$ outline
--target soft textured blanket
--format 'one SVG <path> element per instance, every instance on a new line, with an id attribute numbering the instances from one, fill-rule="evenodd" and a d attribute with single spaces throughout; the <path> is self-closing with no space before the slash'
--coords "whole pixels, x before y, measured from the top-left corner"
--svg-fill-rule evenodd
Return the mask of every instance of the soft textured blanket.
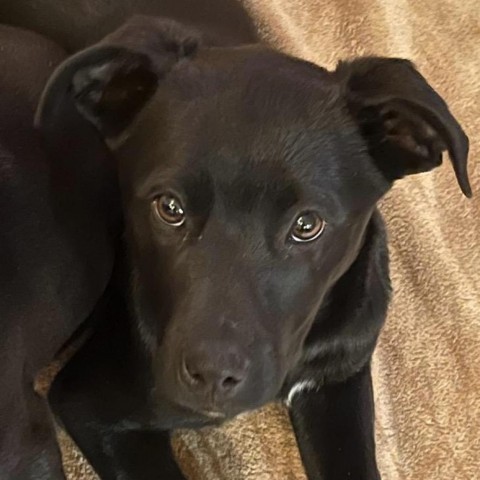
<path id="1" fill-rule="evenodd" d="M 478 164 L 480 153 L 480 4 L 476 0 L 259 0 L 246 0 L 266 39 L 284 50 L 333 69 L 338 59 L 367 54 L 398 56 L 412 59 L 431 83 L 444 97 L 471 139 L 470 173 L 475 196 L 470 202 L 461 196 L 448 162 L 434 173 L 420 175 L 398 183 L 381 205 L 389 227 L 393 282 L 395 293 L 388 320 L 374 358 L 374 376 L 377 416 L 377 437 L 379 464 L 384 480 L 472 480 L 480 478 L 480 175 Z M 262 411 L 239 418 L 221 429 L 181 433 L 176 442 L 178 457 L 190 480 L 300 480 L 305 478 L 288 420 L 281 406 L 269 406 Z M 68 440 L 64 438 L 65 464 L 70 479 L 87 480 L 95 478 Z"/>

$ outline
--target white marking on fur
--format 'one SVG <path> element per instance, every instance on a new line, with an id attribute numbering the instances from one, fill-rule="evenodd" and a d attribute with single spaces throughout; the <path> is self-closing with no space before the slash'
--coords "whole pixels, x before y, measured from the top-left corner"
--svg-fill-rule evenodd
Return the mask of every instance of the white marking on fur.
<path id="1" fill-rule="evenodd" d="M 312 380 L 302 380 L 293 385 L 293 386 L 289 392 L 285 403 L 290 409 L 294 397 L 299 394 L 306 391 L 317 389 L 318 385 Z"/>

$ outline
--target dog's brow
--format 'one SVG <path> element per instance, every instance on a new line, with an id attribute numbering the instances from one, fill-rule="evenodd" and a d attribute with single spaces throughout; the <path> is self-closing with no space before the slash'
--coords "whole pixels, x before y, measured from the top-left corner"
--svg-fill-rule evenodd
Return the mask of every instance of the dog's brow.
<path id="1" fill-rule="evenodd" d="M 160 167 L 156 167 L 142 179 L 137 181 L 137 185 L 135 189 L 135 195 L 140 198 L 146 198 L 154 194 L 158 194 L 158 188 L 177 187 L 181 186 L 181 176 L 176 167 L 172 168 L 163 165 Z"/>

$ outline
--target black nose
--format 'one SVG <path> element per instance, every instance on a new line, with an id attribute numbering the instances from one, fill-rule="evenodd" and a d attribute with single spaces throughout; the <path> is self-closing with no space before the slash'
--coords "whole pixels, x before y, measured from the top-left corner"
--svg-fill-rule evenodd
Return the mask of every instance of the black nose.
<path id="1" fill-rule="evenodd" d="M 218 405 L 234 396 L 245 382 L 248 374 L 249 366 L 249 362 L 244 356 L 230 348 L 226 351 L 210 346 L 205 346 L 202 348 L 198 348 L 184 355 L 182 369 L 182 376 L 187 387 L 194 393 L 203 397 L 207 400 L 213 399 Z"/>

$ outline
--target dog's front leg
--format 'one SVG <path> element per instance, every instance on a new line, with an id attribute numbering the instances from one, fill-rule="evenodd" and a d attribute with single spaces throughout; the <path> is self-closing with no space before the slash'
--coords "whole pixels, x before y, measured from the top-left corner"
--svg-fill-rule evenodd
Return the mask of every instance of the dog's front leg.
<path id="1" fill-rule="evenodd" d="M 290 414 L 306 471 L 309 480 L 380 480 L 376 464 L 374 432 L 374 409 L 370 365 L 342 383 L 324 385 L 318 389 L 314 383 L 308 381 L 297 383 L 290 395 Z"/>
<path id="2" fill-rule="evenodd" d="M 172 422 L 172 416 L 160 409 L 162 413 L 154 414 L 148 401 L 150 384 L 144 384 L 142 366 L 136 363 L 137 350 L 131 348 L 135 343 L 129 334 L 129 325 L 125 324 L 127 307 L 110 289 L 96 307 L 90 320 L 97 327 L 95 332 L 56 376 L 49 391 L 48 398 L 52 411 L 102 480 L 186 480 L 175 461 L 170 442 L 169 426 L 155 428 L 162 423 L 159 416 L 165 421 Z"/>
<path id="3" fill-rule="evenodd" d="M 76 396 L 72 402 L 67 395 L 59 396 L 61 385 L 57 382 L 54 393 L 50 399 L 55 412 L 63 425 L 99 476 L 101 480 L 186 480 L 176 462 L 170 442 L 170 435 L 168 431 L 138 428 L 132 429 L 128 420 L 115 421 L 115 398 L 105 398 L 106 402 L 91 401 L 90 396 Z M 110 405 L 110 412 L 106 408 Z M 106 410 L 99 409 L 99 405 Z"/>
<path id="4" fill-rule="evenodd" d="M 170 443 L 170 436 L 168 432 L 158 431 L 135 430 L 133 431 L 117 432 L 109 437 L 108 441 L 103 444 L 112 449 L 109 458 L 102 459 L 109 464 L 104 473 L 101 466 L 102 460 L 96 465 L 103 480 L 186 480 L 175 460 Z"/>
<path id="5" fill-rule="evenodd" d="M 58 418 L 102 480 L 186 480 L 176 462 L 170 442 L 170 431 L 132 426 L 132 421 L 118 418 L 117 411 L 120 402 L 116 397 L 117 392 L 114 388 L 110 397 L 105 389 L 68 391 L 73 384 L 61 381 L 67 372 L 62 372 L 56 380 L 50 393 L 50 400 L 52 407 Z"/>

